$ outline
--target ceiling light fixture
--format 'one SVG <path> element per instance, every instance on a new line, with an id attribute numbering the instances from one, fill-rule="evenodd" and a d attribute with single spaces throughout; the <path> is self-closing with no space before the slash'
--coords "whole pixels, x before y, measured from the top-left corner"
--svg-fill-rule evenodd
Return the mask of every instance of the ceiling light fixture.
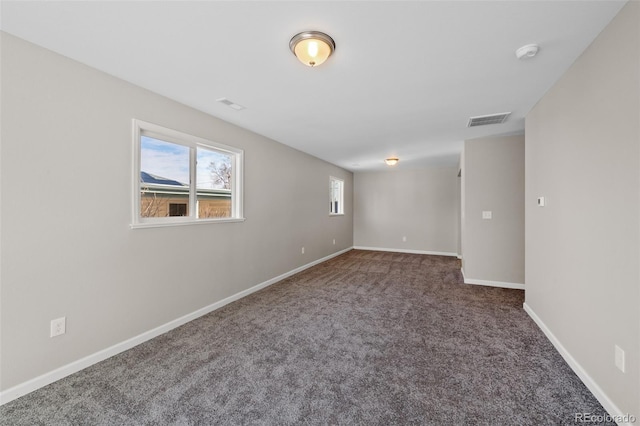
<path id="1" fill-rule="evenodd" d="M 399 161 L 400 160 L 396 157 L 391 157 L 384 160 L 387 165 L 392 166 L 396 165 Z"/>
<path id="2" fill-rule="evenodd" d="M 305 65 L 312 67 L 322 64 L 335 51 L 335 42 L 331 37 L 324 33 L 316 31 L 305 31 L 295 35 L 291 40 L 289 44 L 291 50 L 298 59 Z"/>
<path id="3" fill-rule="evenodd" d="M 539 50 L 539 46 L 535 44 L 531 44 L 523 46 L 516 50 L 515 54 L 518 59 L 525 59 L 533 57 L 537 54 Z"/>

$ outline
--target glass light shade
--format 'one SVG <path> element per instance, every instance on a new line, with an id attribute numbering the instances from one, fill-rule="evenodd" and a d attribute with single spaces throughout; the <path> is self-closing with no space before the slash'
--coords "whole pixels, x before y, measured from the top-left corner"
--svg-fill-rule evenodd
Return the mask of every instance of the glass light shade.
<path id="1" fill-rule="evenodd" d="M 399 161 L 399 159 L 395 157 L 393 157 L 385 159 L 385 163 L 390 166 L 392 166 L 396 165 Z"/>
<path id="2" fill-rule="evenodd" d="M 331 37 L 323 33 L 315 31 L 306 31 L 298 34 L 291 39 L 290 44 L 290 48 L 297 58 L 305 65 L 312 67 L 322 64 L 333 52 L 335 48 L 335 43 Z"/>

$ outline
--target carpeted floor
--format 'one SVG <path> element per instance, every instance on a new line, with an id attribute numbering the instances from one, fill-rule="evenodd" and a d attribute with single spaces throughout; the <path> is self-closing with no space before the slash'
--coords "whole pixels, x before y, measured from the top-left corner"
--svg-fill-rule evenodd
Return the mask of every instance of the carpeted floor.
<path id="1" fill-rule="evenodd" d="M 523 310 L 523 291 L 463 285 L 457 258 L 354 250 L 305 271 L 152 340 L 12 402 L 0 408 L 0 425 L 66 424 L 115 425 L 140 424 L 260 424 L 475 425 L 543 425 L 576 424 L 576 413 L 606 414 L 603 409 Z"/>

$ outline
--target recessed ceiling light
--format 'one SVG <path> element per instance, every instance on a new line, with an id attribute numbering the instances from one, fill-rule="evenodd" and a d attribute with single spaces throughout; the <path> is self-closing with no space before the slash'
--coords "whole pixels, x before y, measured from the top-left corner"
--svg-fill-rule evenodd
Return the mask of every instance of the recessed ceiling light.
<path id="1" fill-rule="evenodd" d="M 226 105 L 231 108 L 237 111 L 239 111 L 245 109 L 245 107 L 231 101 L 226 98 L 220 98 L 216 100 L 216 101 Z"/>
<path id="2" fill-rule="evenodd" d="M 525 59 L 533 57 L 537 54 L 539 50 L 539 46 L 535 44 L 529 44 L 524 46 L 523 46 L 516 50 L 515 54 L 518 59 Z"/>

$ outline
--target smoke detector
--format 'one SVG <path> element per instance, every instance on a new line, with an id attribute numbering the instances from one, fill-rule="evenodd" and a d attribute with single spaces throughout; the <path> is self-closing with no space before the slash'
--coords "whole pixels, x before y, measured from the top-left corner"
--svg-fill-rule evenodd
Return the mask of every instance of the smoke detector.
<path id="1" fill-rule="evenodd" d="M 516 50 L 515 54 L 518 59 L 525 59 L 533 57 L 537 54 L 539 50 L 539 46 L 535 44 L 529 44 L 524 46 L 523 46 Z"/>

